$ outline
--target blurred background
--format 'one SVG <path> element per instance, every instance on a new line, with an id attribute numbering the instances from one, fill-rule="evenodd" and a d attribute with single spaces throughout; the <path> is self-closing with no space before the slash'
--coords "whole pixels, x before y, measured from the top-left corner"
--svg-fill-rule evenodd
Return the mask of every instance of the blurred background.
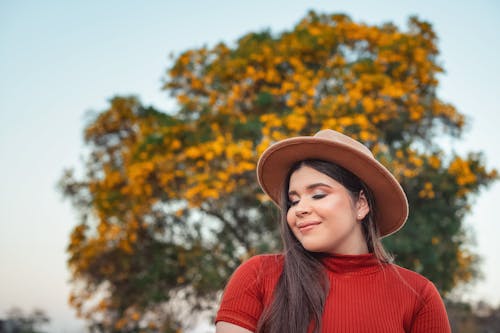
<path id="1" fill-rule="evenodd" d="M 219 237 L 232 225 L 205 230 L 199 216 L 211 220 L 221 199 L 214 183 L 196 192 L 196 187 L 156 179 L 165 189 L 148 189 L 143 170 L 156 170 L 156 163 L 184 155 L 183 165 L 200 157 L 200 149 L 214 149 L 214 155 L 202 157 L 209 162 L 222 153 L 215 147 L 192 143 L 195 132 L 177 122 L 194 123 L 206 115 L 193 104 L 200 103 L 200 95 L 210 98 L 210 91 L 203 90 L 215 81 L 202 81 L 199 87 L 194 82 L 201 77 L 237 77 L 238 67 L 226 69 L 208 65 L 210 56 L 222 58 L 230 50 L 240 50 L 233 58 L 250 59 L 253 46 L 258 56 L 273 37 L 294 30 L 311 11 L 319 15 L 346 14 L 347 22 L 381 28 L 391 22 L 395 26 L 385 31 L 409 32 L 409 17 L 417 16 L 413 32 L 430 43 L 423 61 L 416 51 L 412 58 L 417 69 L 421 61 L 432 75 L 419 83 L 427 85 L 440 106 L 434 110 L 443 124 L 428 130 L 421 125 L 411 134 L 423 136 L 408 142 L 424 149 L 399 152 L 400 162 L 416 157 L 412 172 L 440 158 L 434 173 L 422 173 L 422 179 L 405 173 L 403 179 L 418 179 L 418 182 L 407 181 L 408 190 L 414 190 L 423 211 L 440 195 L 438 184 L 453 179 L 455 204 L 451 223 L 460 229 L 447 239 L 448 228 L 440 230 L 442 237 L 427 236 L 434 254 L 443 251 L 443 256 L 421 255 L 423 249 L 389 240 L 387 246 L 400 256 L 405 265 L 432 276 L 447 298 L 451 316 L 466 323 L 460 333 L 496 319 L 500 302 L 500 266 L 495 255 L 500 252 L 499 233 L 495 200 L 500 194 L 494 170 L 500 167 L 499 135 L 496 126 L 500 122 L 497 95 L 500 90 L 500 4 L 496 1 L 0 1 L 0 319 L 18 319 L 44 332 L 84 332 L 90 322 L 96 332 L 113 325 L 118 331 L 133 331 L 129 322 L 147 321 L 147 317 L 162 312 L 161 326 L 186 332 L 214 332 L 208 321 L 213 314 L 211 301 L 202 302 L 196 296 L 216 298 L 226 276 L 250 254 L 276 249 L 272 225 L 253 225 L 250 234 L 270 234 L 249 243 L 227 236 L 228 247 L 207 247 L 207 231 Z M 164 291 L 178 291 L 179 286 L 186 294 L 146 289 L 152 293 L 148 296 L 134 289 L 128 294 L 137 296 L 137 304 L 120 312 L 113 307 L 117 299 L 105 298 L 110 289 L 100 283 L 125 272 L 113 264 L 114 260 L 124 260 L 132 271 L 136 238 L 146 237 L 152 247 L 140 253 L 147 256 L 155 246 L 166 246 L 159 253 L 170 253 L 172 262 L 156 273 L 159 280 L 141 280 L 146 286 L 156 281 Z M 126 168 L 137 186 L 125 189 L 145 201 L 122 208 L 117 201 L 98 201 L 96 187 L 117 186 L 103 156 L 112 156 L 135 138 L 119 134 L 139 128 L 148 140 L 136 145 L 139 162 Z M 271 141 L 282 135 L 307 132 L 307 126 L 272 132 L 268 94 L 257 93 L 261 144 L 266 133 Z M 252 175 L 254 152 L 263 147 L 256 144 L 249 149 L 243 144 L 233 147 L 238 167 L 230 175 L 219 174 L 242 181 L 234 187 L 244 185 L 248 175 Z M 191 270 L 200 258 L 216 269 L 204 272 L 215 276 L 211 288 Z M 332 123 L 381 148 L 374 143 L 379 132 L 367 130 L 362 134 L 348 124 Z M 233 96 L 246 96 L 221 83 L 214 91 L 228 89 L 227 97 L 213 105 L 227 105 L 229 110 Z M 191 319 L 189 327 L 180 327 L 178 316 L 188 316 L 193 305 L 205 315 Z M 100 236 L 117 246 L 119 253 L 103 251 Z M 295 115 L 300 103 L 291 103 L 289 94 L 284 104 Z M 169 202 L 168 207 L 152 207 L 150 197 Z M 457 261 L 454 275 L 440 281 L 450 268 L 445 265 Z M 129 217 L 149 207 L 147 220 Z M 183 202 L 168 191 L 184 191 L 188 202 Z M 267 222 L 271 205 L 261 200 Z M 413 221 L 428 221 L 429 215 L 417 214 Z M 158 147 L 148 141 L 163 133 Z M 114 221 L 128 214 L 126 227 Z M 218 125 L 207 130 L 221 134 L 225 129 Z M 437 150 L 424 150 L 428 138 Z M 146 221 L 149 228 L 146 236 L 139 232 Z M 244 63 L 245 73 L 250 76 L 256 72 Z M 418 124 L 419 116 L 408 118 L 408 124 Z M 159 310 L 154 306 L 169 301 L 169 307 Z M 223 166 L 210 164 L 209 170 L 221 171 Z M 396 91 L 387 93 L 392 99 L 402 98 Z M 254 134 L 254 130 L 243 126 L 240 132 Z M 189 220 L 192 228 L 186 231 L 181 224 Z M 189 248 L 180 247 L 178 241 L 191 242 Z M 175 167 L 163 170 L 164 174 L 175 174 Z M 140 302 L 155 299 L 158 302 L 151 306 Z M 355 59 L 360 54 L 354 45 L 351 51 Z M 93 266 L 98 259 L 105 261 L 102 267 Z M 322 33 L 307 26 L 311 35 Z M 222 254 L 213 258 L 202 251 Z M 170 148 L 173 156 L 160 155 Z M 453 261 L 443 259 L 453 251 Z M 192 174 L 201 173 L 193 163 Z M 161 243 L 151 235 L 162 234 Z M 370 107 L 363 103 L 362 116 Z M 429 38 L 429 28 L 438 38 Z M 160 329 L 151 323 L 151 332 Z M 306 124 L 312 132 L 316 124 Z M 129 283 L 132 277 L 120 278 Z"/>

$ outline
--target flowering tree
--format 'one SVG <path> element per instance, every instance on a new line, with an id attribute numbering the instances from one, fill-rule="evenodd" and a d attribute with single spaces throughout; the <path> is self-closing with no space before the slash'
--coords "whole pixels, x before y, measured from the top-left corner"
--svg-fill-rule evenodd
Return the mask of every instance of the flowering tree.
<path id="1" fill-rule="evenodd" d="M 248 33 L 231 46 L 222 43 L 213 47 L 188 50 L 177 56 L 167 74 L 164 89 L 178 100 L 178 111 L 167 113 L 144 106 L 135 97 L 115 97 L 107 110 L 98 114 L 85 130 L 85 138 L 90 150 L 84 177 L 78 178 L 68 170 L 61 179 L 61 189 L 82 214 L 82 221 L 74 228 L 68 249 L 70 269 L 75 283 L 70 303 L 85 317 L 104 331 L 168 330 L 181 328 L 177 311 L 168 305 L 172 299 L 183 298 L 191 309 L 210 307 L 233 269 L 251 254 L 280 249 L 277 231 L 277 210 L 258 188 L 254 171 L 258 157 L 272 142 L 291 136 L 310 135 L 323 128 L 338 130 L 364 142 L 379 160 L 391 170 L 404 187 L 410 201 L 410 217 L 406 227 L 395 236 L 384 240 L 400 264 L 420 272 L 432 279 L 443 294 L 475 277 L 477 257 L 469 249 L 463 221 L 474 195 L 497 177 L 496 170 L 486 170 L 482 155 L 476 152 L 461 156 L 444 151 L 435 141 L 438 134 L 459 138 L 465 118 L 452 106 L 437 97 L 438 75 L 442 70 L 437 61 L 436 37 L 429 23 L 410 18 L 407 32 L 391 24 L 375 26 L 354 22 L 346 15 L 320 15 L 310 11 L 292 30 L 275 35 L 269 32 Z"/>

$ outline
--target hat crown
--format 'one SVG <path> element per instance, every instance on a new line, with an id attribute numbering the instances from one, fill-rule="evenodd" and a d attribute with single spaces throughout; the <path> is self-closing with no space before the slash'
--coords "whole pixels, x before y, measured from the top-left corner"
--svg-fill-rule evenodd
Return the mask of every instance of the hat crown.
<path id="1" fill-rule="evenodd" d="M 314 137 L 331 141 L 336 142 L 349 147 L 358 151 L 372 158 L 373 158 L 373 154 L 366 146 L 350 137 L 336 131 L 330 129 L 326 129 L 318 132 L 314 135 Z"/>

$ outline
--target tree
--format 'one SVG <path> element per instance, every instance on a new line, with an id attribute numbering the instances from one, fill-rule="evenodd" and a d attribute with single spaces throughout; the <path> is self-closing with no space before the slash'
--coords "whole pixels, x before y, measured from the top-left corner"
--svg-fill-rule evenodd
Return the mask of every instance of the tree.
<path id="1" fill-rule="evenodd" d="M 65 197 L 70 198 L 82 215 L 81 223 L 74 228 L 68 248 L 69 264 L 74 280 L 71 304 L 85 317 L 106 332 L 177 329 L 181 327 L 172 300 L 180 297 L 188 302 L 186 307 L 198 310 L 210 307 L 230 274 L 241 261 L 255 253 L 278 250 L 277 210 L 258 188 L 255 176 L 257 158 L 265 148 L 277 140 L 294 135 L 310 135 L 322 128 L 331 128 L 348 134 L 365 143 L 394 174 L 404 187 L 410 201 L 411 215 L 406 227 L 398 235 L 385 240 L 387 247 L 396 254 L 398 263 L 422 273 L 433 280 L 444 295 L 458 284 L 470 281 L 477 273 L 477 256 L 470 250 L 463 220 L 475 195 L 497 177 L 496 171 L 485 168 L 482 154 L 477 152 L 462 156 L 443 150 L 435 141 L 439 134 L 459 139 L 465 123 L 464 116 L 437 96 L 438 76 L 443 71 L 437 60 L 436 36 L 430 24 L 413 17 L 409 19 L 408 31 L 402 31 L 390 23 L 376 26 L 353 22 L 348 16 L 309 13 L 291 30 L 275 35 L 268 31 L 246 34 L 232 46 L 221 43 L 213 47 L 188 50 L 177 56 L 167 74 L 164 89 L 178 100 L 179 109 L 169 113 L 143 106 L 136 97 L 116 97 L 111 100 L 110 107 L 97 115 L 85 130 L 85 139 L 90 149 L 83 177 L 78 179 L 70 169 L 62 176 L 60 187 Z"/>
<path id="2" fill-rule="evenodd" d="M 43 310 L 39 309 L 34 309 L 30 314 L 26 314 L 21 308 L 13 307 L 7 311 L 7 315 L 6 320 L 0 320 L 0 332 L 25 333 L 41 333 L 41 326 L 43 326 L 50 322 L 50 319 Z"/>

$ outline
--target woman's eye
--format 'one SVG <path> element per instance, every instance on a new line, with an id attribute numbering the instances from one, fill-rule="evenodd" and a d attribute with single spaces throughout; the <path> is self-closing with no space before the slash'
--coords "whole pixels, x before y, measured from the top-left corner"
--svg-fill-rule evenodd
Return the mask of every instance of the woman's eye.
<path id="1" fill-rule="evenodd" d="M 297 200 L 289 200 L 289 207 L 295 206 L 299 201 Z"/>
<path id="2" fill-rule="evenodd" d="M 321 199 L 325 197 L 327 195 L 323 193 L 320 194 L 316 194 L 311 197 L 314 199 Z"/>

